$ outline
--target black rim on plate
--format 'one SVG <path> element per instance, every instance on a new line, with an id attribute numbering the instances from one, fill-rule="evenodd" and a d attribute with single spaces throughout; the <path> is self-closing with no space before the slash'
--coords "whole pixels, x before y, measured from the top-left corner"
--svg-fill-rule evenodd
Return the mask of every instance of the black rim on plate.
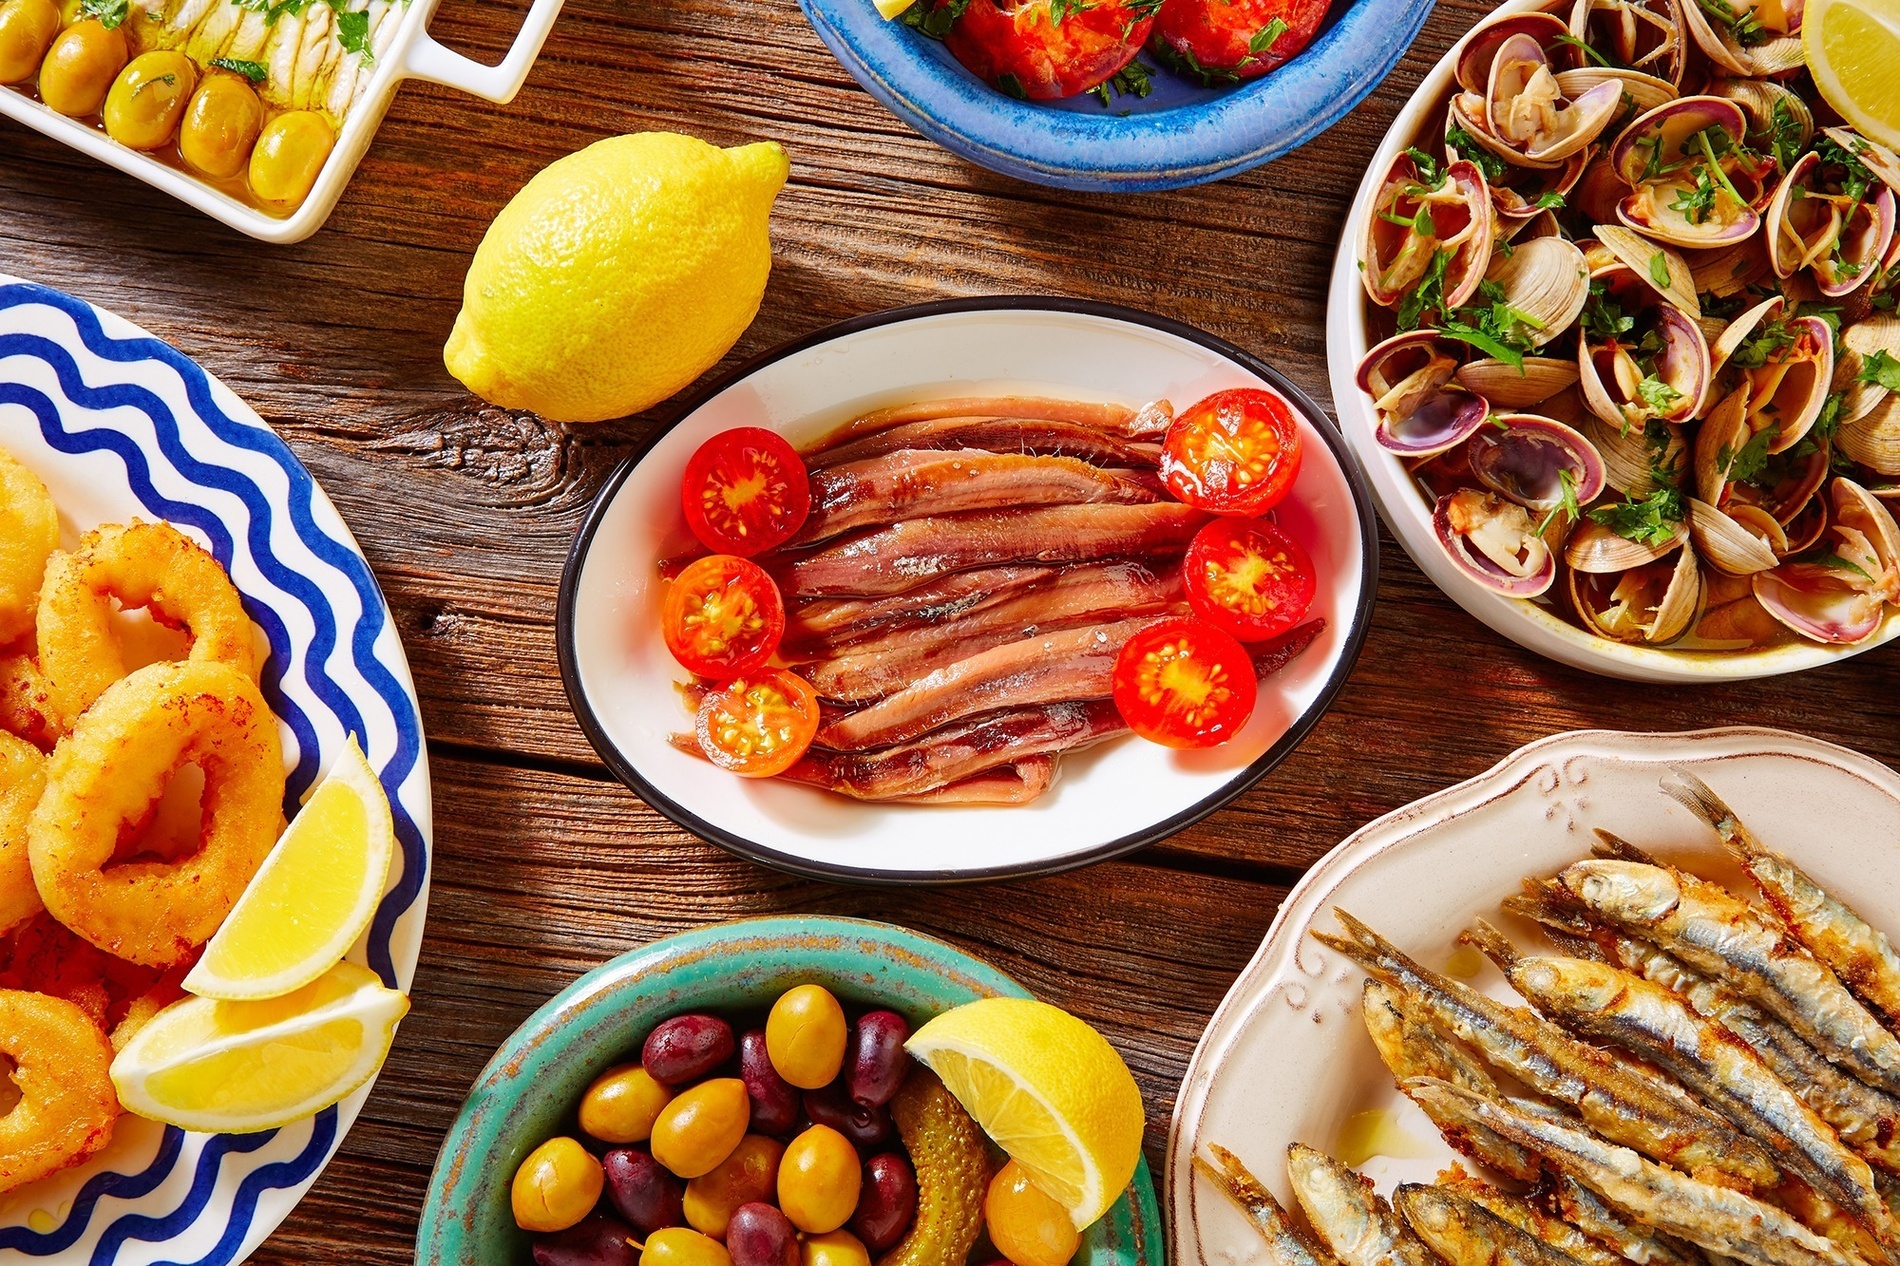
<path id="1" fill-rule="evenodd" d="M 1219 810 L 1251 787 L 1295 749 L 1330 706 L 1352 671 L 1367 635 L 1378 581 L 1377 521 L 1364 477 L 1334 425 L 1314 402 L 1279 371 L 1243 349 L 1190 325 L 1118 305 L 1057 297 L 1025 295 L 946 300 L 894 308 L 833 324 L 753 357 L 687 398 L 655 432 L 613 472 L 594 502 L 565 563 L 557 600 L 557 654 L 564 687 L 581 729 L 609 769 L 642 800 L 681 827 L 740 856 L 789 873 L 833 882 L 915 886 L 947 885 L 1053 874 L 1121 856 L 1166 838 Z M 771 364 L 841 337 L 918 318 L 985 311 L 1048 311 L 1096 317 L 1157 330 L 1212 351 L 1260 377 L 1302 411 L 1325 442 L 1350 486 L 1362 547 L 1361 589 L 1339 659 L 1312 704 L 1302 711 L 1265 753 L 1211 794 L 1167 819 L 1081 852 L 1043 861 L 968 870 L 889 870 L 818 862 L 768 847 L 709 823 L 653 786 L 607 736 L 580 681 L 575 642 L 575 591 L 599 526 L 628 476 L 662 438 L 714 397 Z"/>

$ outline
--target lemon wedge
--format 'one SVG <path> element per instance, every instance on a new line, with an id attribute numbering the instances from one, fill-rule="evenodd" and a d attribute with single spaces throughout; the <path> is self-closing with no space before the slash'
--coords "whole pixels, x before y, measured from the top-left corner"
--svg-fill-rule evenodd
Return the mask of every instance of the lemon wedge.
<path id="1" fill-rule="evenodd" d="M 894 19 L 909 8 L 917 0 L 872 0 L 879 15 L 886 20 Z"/>
<path id="2" fill-rule="evenodd" d="M 1139 1160 L 1146 1117 L 1140 1093 L 1125 1063 L 1107 1040 L 1081 1020 L 1052 1005 L 1028 999 L 990 998 L 957 1007 L 925 1023 L 906 1044 L 911 1055 L 930 1068 L 999 1147 L 1026 1170 L 1037 1187 L 1067 1208 L 1078 1230 L 1093 1224 L 1115 1203 L 1133 1176 Z"/>
<path id="3" fill-rule="evenodd" d="M 184 980 L 185 990 L 206 998 L 237 1001 L 278 997 L 310 984 L 340 960 L 369 923 L 384 891 L 395 848 L 391 812 L 379 780 L 354 738 L 310 796 Z"/>
<path id="4" fill-rule="evenodd" d="M 1859 133 L 1891 149 L 1900 149 L 1900 55 L 1900 6 L 1889 0 L 1808 0 L 1802 19 L 1802 36 L 1807 61 L 1819 92 Z"/>
<path id="5" fill-rule="evenodd" d="M 122 1107 L 138 1115 L 199 1132 L 251 1132 L 278 1127 L 310 1116 L 362 1087 L 380 1067 L 409 1004 L 407 996 L 384 986 L 373 972 L 354 963 L 338 963 L 311 984 L 276 999 L 234 1002 L 188 997 L 164 1009 L 134 1035 L 110 1066 Z"/>

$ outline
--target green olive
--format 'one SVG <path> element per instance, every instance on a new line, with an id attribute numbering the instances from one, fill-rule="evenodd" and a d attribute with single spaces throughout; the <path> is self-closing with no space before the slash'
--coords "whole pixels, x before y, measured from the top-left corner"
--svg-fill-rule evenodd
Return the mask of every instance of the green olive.
<path id="1" fill-rule="evenodd" d="M 253 87 L 241 77 L 225 73 L 207 74 L 188 104 L 179 129 L 179 149 L 186 164 L 208 176 L 227 178 L 243 172 L 264 123 L 264 109 Z"/>
<path id="2" fill-rule="evenodd" d="M 310 191 L 336 140 L 334 128 L 322 114 L 314 111 L 294 111 L 278 115 L 264 126 L 249 160 L 249 183 L 254 194 L 263 201 L 294 206 L 301 203 Z"/>
<path id="3" fill-rule="evenodd" d="M 31 78 L 38 69 L 61 25 L 59 11 L 53 0 L 5 0 L 0 6 L 0 83 L 17 83 Z"/>
<path id="4" fill-rule="evenodd" d="M 67 27 L 53 41 L 40 69 L 38 84 L 41 100 L 56 112 L 74 117 L 85 117 L 98 113 L 128 57 L 123 28 L 106 29 L 98 20 L 89 18 Z"/>
<path id="5" fill-rule="evenodd" d="M 132 149 L 156 150 L 171 140 L 197 85 L 197 71 L 191 59 L 179 51 L 153 51 L 136 56 L 115 80 L 104 105 L 103 120 L 107 134 Z"/>

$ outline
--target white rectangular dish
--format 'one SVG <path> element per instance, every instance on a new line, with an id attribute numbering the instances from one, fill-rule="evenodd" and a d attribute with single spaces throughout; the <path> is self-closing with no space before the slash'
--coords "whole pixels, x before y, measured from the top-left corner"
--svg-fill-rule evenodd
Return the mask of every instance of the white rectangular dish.
<path id="1" fill-rule="evenodd" d="M 289 216 L 272 215 L 150 155 L 117 142 L 89 123 L 62 115 L 23 92 L 0 87 L 0 113 L 141 180 L 256 239 L 279 245 L 307 239 L 326 221 L 368 147 L 402 80 L 413 78 L 443 84 L 503 105 L 511 101 L 523 84 L 560 11 L 563 0 L 534 0 L 508 53 L 498 65 L 486 66 L 450 50 L 432 38 L 426 29 L 441 0 L 410 0 L 392 39 L 377 50 L 370 83 L 350 109 L 339 130 L 337 141 L 308 196 Z"/>

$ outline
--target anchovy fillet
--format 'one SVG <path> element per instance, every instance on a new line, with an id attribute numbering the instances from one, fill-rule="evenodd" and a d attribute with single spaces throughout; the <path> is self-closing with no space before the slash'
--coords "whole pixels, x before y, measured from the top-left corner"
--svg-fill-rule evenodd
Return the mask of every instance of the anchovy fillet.
<path id="1" fill-rule="evenodd" d="M 1256 1227 L 1265 1242 L 1272 1266 L 1338 1266 L 1329 1253 L 1311 1246 L 1294 1226 L 1283 1207 L 1233 1153 L 1211 1142 L 1207 1147 L 1208 1157 L 1196 1155 L 1193 1160 L 1194 1168 L 1232 1200 Z"/>
<path id="2" fill-rule="evenodd" d="M 1587 1124 L 1610 1138 L 1691 1172 L 1716 1170 L 1752 1183 L 1771 1184 L 1780 1176 L 1774 1161 L 1763 1148 L 1714 1112 L 1694 1102 L 1676 1086 L 1580 1042 L 1532 1011 L 1505 1005 L 1417 964 L 1346 911 L 1334 909 L 1351 938 L 1314 932 L 1316 939 L 1348 956 L 1374 976 L 1414 996 L 1431 1019 L 1526 1085 L 1576 1109 Z"/>
<path id="3" fill-rule="evenodd" d="M 1754 908 L 1721 887 L 1672 869 L 1632 862 L 1599 859 L 1577 863 L 1561 873 L 1563 884 L 1601 917 L 1619 928 L 1650 940 L 1772 1012 L 1833 1061 L 1888 1093 L 1900 1094 L 1900 1041 L 1857 1001 L 1831 969 L 1790 938 Z"/>
<path id="4" fill-rule="evenodd" d="M 1858 913 L 1831 895 L 1791 861 L 1765 846 L 1706 784 L 1685 771 L 1676 770 L 1661 788 L 1709 824 L 1750 876 L 1767 901 L 1796 937 L 1891 1025 L 1900 1024 L 1900 957 L 1887 936 L 1867 923 Z"/>
<path id="5" fill-rule="evenodd" d="M 1416 1098 L 1437 1100 L 1449 1112 L 1461 1114 L 1533 1151 L 1619 1208 L 1655 1228 L 1689 1240 L 1711 1252 L 1727 1255 L 1755 1266 L 1855 1266 L 1856 1259 L 1785 1212 L 1732 1189 L 1698 1181 L 1577 1128 L 1497 1100 L 1489 1100 L 1443 1082 L 1422 1082 L 1409 1085 L 1407 1092 Z"/>
<path id="6" fill-rule="evenodd" d="M 1287 1150 L 1287 1169 L 1295 1197 L 1314 1230 L 1345 1266 L 1436 1266 L 1434 1255 L 1376 1191 L 1372 1182 L 1325 1153 L 1295 1142 Z"/>

